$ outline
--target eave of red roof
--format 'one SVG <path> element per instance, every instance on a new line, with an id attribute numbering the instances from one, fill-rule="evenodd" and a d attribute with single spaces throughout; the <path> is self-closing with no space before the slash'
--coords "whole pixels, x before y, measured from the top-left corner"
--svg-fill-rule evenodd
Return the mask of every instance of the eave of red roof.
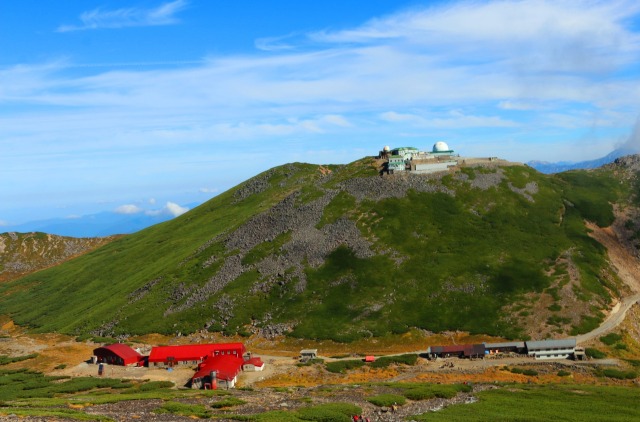
<path id="1" fill-rule="evenodd" d="M 173 357 L 175 361 L 199 361 L 212 354 L 216 351 L 229 351 L 236 350 L 240 356 L 246 351 L 245 347 L 243 343 L 218 343 L 214 344 L 201 344 L 189 345 L 161 346 L 153 347 L 149 357 L 149 362 L 165 362 L 169 357 Z"/>

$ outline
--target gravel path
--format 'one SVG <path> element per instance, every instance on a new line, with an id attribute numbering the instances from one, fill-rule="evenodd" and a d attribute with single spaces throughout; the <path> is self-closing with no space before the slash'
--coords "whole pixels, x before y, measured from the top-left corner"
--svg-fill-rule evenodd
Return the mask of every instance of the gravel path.
<path id="1" fill-rule="evenodd" d="M 591 230 L 590 235 L 600 243 L 606 247 L 610 261 L 616 269 L 618 275 L 622 280 L 631 290 L 633 294 L 622 299 L 622 301 L 616 304 L 604 322 L 598 327 L 590 332 L 576 337 L 577 343 L 585 343 L 598 337 L 615 328 L 623 322 L 627 312 L 632 306 L 640 301 L 640 263 L 621 243 L 611 228 L 601 228 L 592 223 L 587 223 L 587 227 Z"/>

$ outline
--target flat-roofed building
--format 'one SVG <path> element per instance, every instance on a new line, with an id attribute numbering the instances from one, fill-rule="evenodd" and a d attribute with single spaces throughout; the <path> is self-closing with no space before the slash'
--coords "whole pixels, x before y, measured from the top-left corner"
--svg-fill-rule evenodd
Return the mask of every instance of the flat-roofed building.
<path id="1" fill-rule="evenodd" d="M 565 359 L 574 357 L 576 345 L 576 338 L 570 338 L 568 339 L 533 341 L 529 341 L 525 342 L 528 355 L 540 360 L 545 359 Z"/>

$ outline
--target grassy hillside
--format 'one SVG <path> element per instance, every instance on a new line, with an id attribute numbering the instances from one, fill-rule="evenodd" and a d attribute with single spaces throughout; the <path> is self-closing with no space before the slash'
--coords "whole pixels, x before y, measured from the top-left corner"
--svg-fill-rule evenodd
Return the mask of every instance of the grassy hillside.
<path id="1" fill-rule="evenodd" d="M 56 331 L 78 335 L 114 336 L 148 333 L 185 333 L 205 329 L 239 334 L 259 330 L 309 338 L 330 338 L 341 341 L 404 332 L 414 326 L 432 331 L 461 330 L 511 337 L 574 334 L 587 330 L 601 318 L 600 312 L 619 293 L 620 283 L 605 259 L 604 248 L 588 236 L 584 219 L 607 227 L 614 219 L 612 203 L 629 200 L 631 180 L 614 176 L 612 169 L 547 176 L 525 166 L 468 167 L 444 176 L 408 175 L 379 176 L 379 163 L 369 158 L 344 166 L 320 166 L 297 163 L 274 168 L 251 179 L 178 218 L 125 237 L 70 262 L 0 286 L 0 306 L 20 324 L 29 325 L 40 331 Z M 545 303 L 545 321 L 536 320 L 541 303 Z"/>

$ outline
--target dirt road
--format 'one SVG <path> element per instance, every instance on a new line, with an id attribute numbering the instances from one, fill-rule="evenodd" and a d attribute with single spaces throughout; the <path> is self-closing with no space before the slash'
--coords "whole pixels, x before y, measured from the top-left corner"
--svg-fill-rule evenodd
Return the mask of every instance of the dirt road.
<path id="1" fill-rule="evenodd" d="M 616 235 L 611 228 L 601 228 L 594 224 L 588 222 L 587 226 L 591 231 L 590 236 L 606 247 L 610 261 L 616 269 L 619 277 L 631 289 L 632 295 L 623 298 L 621 302 L 617 303 L 603 323 L 596 329 L 588 333 L 576 337 L 577 343 L 584 343 L 596 338 L 617 327 L 624 319 L 627 312 L 632 306 L 640 301 L 640 261 L 628 251 L 618 239 Z"/>
<path id="2" fill-rule="evenodd" d="M 577 343 L 584 343 L 601 336 L 613 329 L 623 322 L 627 312 L 633 305 L 640 302 L 640 294 L 635 294 L 632 296 L 625 298 L 615 306 L 609 315 L 599 327 L 588 333 L 577 336 L 576 339 Z"/>

